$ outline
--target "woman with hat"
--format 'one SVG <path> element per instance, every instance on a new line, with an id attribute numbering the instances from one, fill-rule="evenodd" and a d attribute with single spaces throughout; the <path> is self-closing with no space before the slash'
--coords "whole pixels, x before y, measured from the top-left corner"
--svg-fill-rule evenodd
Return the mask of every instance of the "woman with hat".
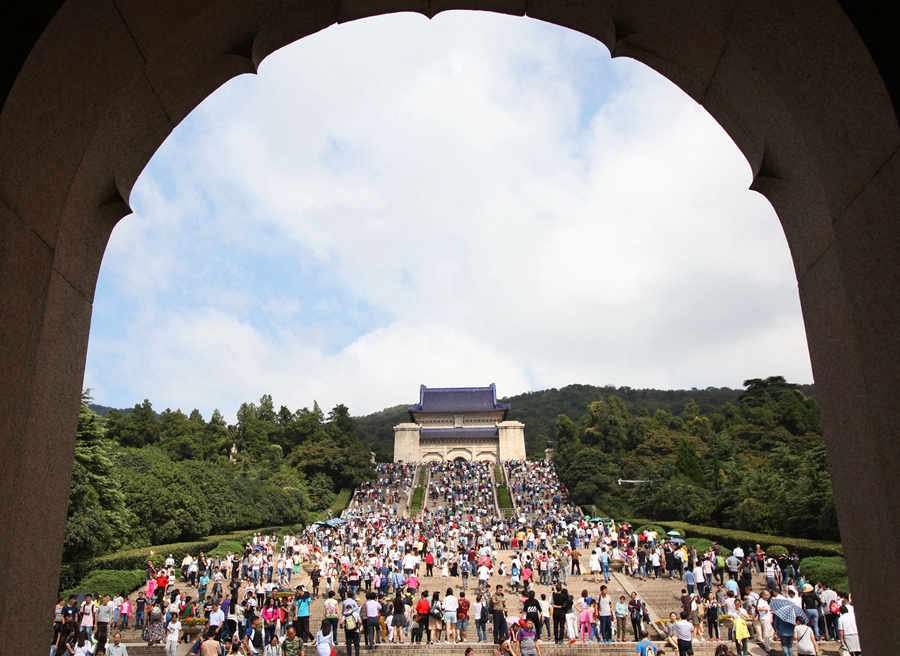
<path id="1" fill-rule="evenodd" d="M 808 620 L 808 627 L 814 631 L 815 639 L 819 640 L 818 611 L 818 599 L 815 593 L 813 586 L 807 583 L 803 586 L 800 597 L 803 610 Z"/>

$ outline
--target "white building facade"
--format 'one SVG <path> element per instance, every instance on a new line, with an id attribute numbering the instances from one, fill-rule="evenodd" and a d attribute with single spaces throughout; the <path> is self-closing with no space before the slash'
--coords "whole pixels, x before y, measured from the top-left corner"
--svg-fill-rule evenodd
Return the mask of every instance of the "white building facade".
<path id="1" fill-rule="evenodd" d="M 402 423 L 395 426 L 394 461 L 413 462 L 417 461 L 434 462 L 461 459 L 469 461 L 495 461 L 513 459 L 525 459 L 524 423 L 505 420 L 511 404 L 497 403 L 495 384 L 485 387 L 455 388 L 427 388 L 424 384 L 420 388 L 419 404 L 406 406 L 410 416 L 410 423 Z"/>

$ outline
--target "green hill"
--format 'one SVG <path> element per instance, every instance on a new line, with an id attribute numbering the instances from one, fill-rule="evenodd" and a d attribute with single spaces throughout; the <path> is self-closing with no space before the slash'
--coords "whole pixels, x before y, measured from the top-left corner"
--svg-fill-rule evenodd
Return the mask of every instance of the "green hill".
<path id="1" fill-rule="evenodd" d="M 542 455 L 548 444 L 556 441 L 556 420 L 559 415 L 564 414 L 576 420 L 582 417 L 590 403 L 612 395 L 619 396 L 632 416 L 645 411 L 652 415 L 659 409 L 673 416 L 681 413 L 687 400 L 692 400 L 698 405 L 701 414 L 720 413 L 726 403 L 735 403 L 744 389 L 715 388 L 680 390 L 637 389 L 628 387 L 600 386 L 574 384 L 558 389 L 554 388 L 501 398 L 502 402 L 512 404 L 507 418 L 525 423 L 526 451 L 531 456 Z M 358 437 L 376 453 L 379 461 L 391 461 L 393 452 L 393 426 L 410 420 L 405 405 L 401 404 L 363 417 L 355 417 Z M 799 387 L 806 396 L 815 399 L 814 385 L 804 385 Z"/>

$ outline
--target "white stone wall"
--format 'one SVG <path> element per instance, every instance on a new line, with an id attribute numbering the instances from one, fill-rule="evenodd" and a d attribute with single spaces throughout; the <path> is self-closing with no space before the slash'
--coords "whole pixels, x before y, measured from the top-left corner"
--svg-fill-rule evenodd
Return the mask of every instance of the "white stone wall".
<path id="1" fill-rule="evenodd" d="M 507 421 L 494 424 L 498 426 L 499 439 L 450 439 L 446 438 L 421 440 L 422 426 L 413 422 L 395 425 L 394 461 L 414 462 L 423 461 L 429 462 L 451 460 L 461 457 L 467 460 L 484 460 L 493 461 L 525 458 L 524 424 L 516 421 Z M 446 416 L 452 427 L 453 415 Z"/>
<path id="2" fill-rule="evenodd" d="M 445 439 L 427 440 L 420 442 L 421 460 L 428 462 L 437 462 L 454 460 L 460 457 L 470 461 L 479 460 L 497 461 L 499 453 L 498 440 L 486 440 L 464 439 L 457 440 Z"/>
<path id="3" fill-rule="evenodd" d="M 402 461 L 407 462 L 416 462 L 421 460 L 419 444 L 420 432 L 421 428 L 418 424 L 410 423 L 403 423 L 395 426 L 394 457 L 394 462 Z"/>
<path id="4" fill-rule="evenodd" d="M 524 437 L 524 423 L 516 421 L 505 421 L 498 424 L 499 434 L 499 456 L 501 460 L 516 460 L 525 459 L 526 455 Z"/>

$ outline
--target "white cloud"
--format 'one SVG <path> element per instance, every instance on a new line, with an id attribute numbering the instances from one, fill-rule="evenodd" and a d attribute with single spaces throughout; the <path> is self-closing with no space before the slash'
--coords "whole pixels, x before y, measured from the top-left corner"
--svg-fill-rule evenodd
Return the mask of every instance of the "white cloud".
<path id="1" fill-rule="evenodd" d="M 501 395 L 574 382 L 666 387 L 737 385 L 746 377 L 780 374 L 804 383 L 812 380 L 796 288 L 785 238 L 767 201 L 747 190 L 751 173 L 740 152 L 703 109 L 658 75 L 629 59 L 610 62 L 603 46 L 582 35 L 530 20 L 477 13 L 444 13 L 429 22 L 416 15 L 398 15 L 335 26 L 276 53 L 263 63 L 258 76 L 235 79 L 203 103 L 161 148 L 131 196 L 139 211 L 115 230 L 101 275 L 87 375 L 105 395 L 98 402 L 124 406 L 149 397 L 157 406 L 220 407 L 227 416 L 265 392 L 292 409 L 318 401 L 326 408 L 343 401 L 357 414 L 415 399 L 419 385 L 497 384 Z M 586 121 L 583 109 L 602 96 L 600 110 Z M 605 80 L 609 88 L 587 89 L 584 80 Z"/>

